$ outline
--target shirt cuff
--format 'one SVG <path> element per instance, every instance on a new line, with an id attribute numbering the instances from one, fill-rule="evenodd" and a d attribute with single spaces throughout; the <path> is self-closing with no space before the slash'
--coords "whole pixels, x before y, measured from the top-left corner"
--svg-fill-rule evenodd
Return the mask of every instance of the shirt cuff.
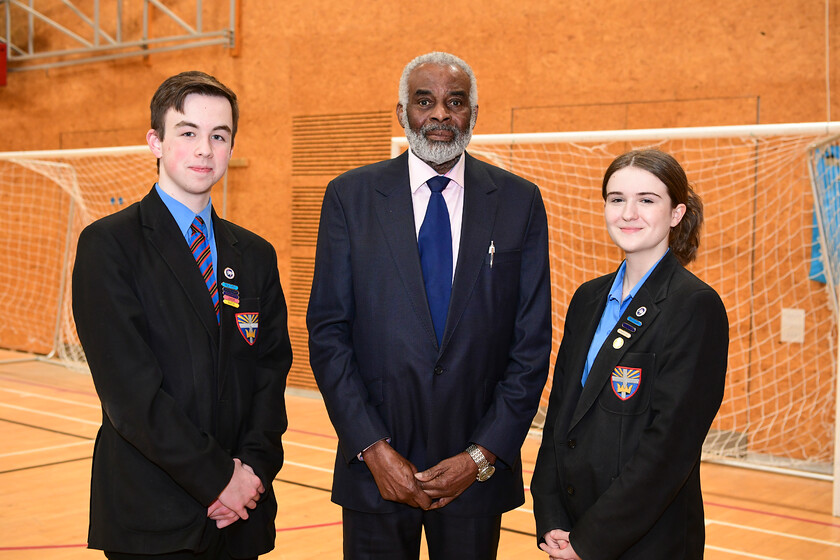
<path id="1" fill-rule="evenodd" d="M 357 454 L 357 457 L 359 461 L 364 462 L 363 455 L 363 453 L 369 449 L 374 445 L 380 441 L 385 441 L 390 444 L 391 440 L 390 436 L 387 438 L 383 438 L 379 440 L 376 441 Z"/>

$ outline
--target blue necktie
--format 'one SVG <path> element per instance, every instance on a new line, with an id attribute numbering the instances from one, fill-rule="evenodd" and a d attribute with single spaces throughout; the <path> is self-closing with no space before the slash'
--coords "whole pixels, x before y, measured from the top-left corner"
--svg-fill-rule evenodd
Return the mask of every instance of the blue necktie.
<path id="1" fill-rule="evenodd" d="M 441 343 L 449 305 L 452 281 L 453 262 L 451 229 L 447 207 L 442 192 L 449 183 L 450 179 L 443 176 L 436 176 L 427 181 L 431 194 L 425 217 L 418 234 L 418 247 L 426 292 L 438 345 Z"/>

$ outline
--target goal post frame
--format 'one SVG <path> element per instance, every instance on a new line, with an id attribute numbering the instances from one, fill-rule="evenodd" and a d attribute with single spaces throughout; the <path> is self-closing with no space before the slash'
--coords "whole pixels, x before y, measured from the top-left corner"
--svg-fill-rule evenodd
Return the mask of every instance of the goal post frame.
<path id="1" fill-rule="evenodd" d="M 471 143 L 490 145 L 509 145 L 539 143 L 622 141 L 638 141 L 667 139 L 684 139 L 714 137 L 721 138 L 730 138 L 751 136 L 758 137 L 781 135 L 798 135 L 802 134 L 819 135 L 840 134 L 840 121 L 816 123 L 794 123 L 754 125 L 667 128 L 649 129 L 633 129 L 562 132 L 491 134 L 473 134 Z M 409 144 L 404 136 L 391 138 L 391 156 L 396 157 Z"/>
<path id="2" fill-rule="evenodd" d="M 838 328 L 837 351 L 835 378 L 835 415 L 834 438 L 833 486 L 832 501 L 832 511 L 834 516 L 840 517 L 840 328 Z M 838 279 L 834 279 L 834 267 L 824 265 L 823 269 L 828 285 L 832 287 L 830 300 L 834 308 L 835 314 L 840 315 L 840 288 L 837 284 Z M 828 238 L 822 212 L 815 212 L 819 241 L 823 249 L 827 247 Z M 813 161 L 810 157 L 808 167 L 812 192 L 815 203 L 820 197 L 817 186 Z M 811 150 L 840 140 L 840 134 L 812 145 Z"/>

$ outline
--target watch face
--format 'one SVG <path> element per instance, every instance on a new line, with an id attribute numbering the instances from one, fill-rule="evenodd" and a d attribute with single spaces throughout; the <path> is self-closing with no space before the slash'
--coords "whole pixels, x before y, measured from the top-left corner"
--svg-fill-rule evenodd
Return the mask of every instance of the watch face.
<path id="1" fill-rule="evenodd" d="M 480 483 L 487 480 L 492 476 L 495 471 L 495 467 L 489 464 L 488 467 L 480 471 L 477 478 Z"/>

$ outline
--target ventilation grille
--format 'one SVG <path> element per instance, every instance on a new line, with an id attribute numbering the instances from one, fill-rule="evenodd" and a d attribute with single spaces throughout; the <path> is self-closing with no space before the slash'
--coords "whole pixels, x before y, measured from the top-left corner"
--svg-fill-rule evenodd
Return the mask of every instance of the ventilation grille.
<path id="1" fill-rule="evenodd" d="M 322 202 L 327 183 L 336 176 L 353 168 L 387 159 L 390 153 L 391 126 L 394 118 L 393 112 L 384 112 L 304 116 L 293 117 L 292 161 L 292 181 L 291 283 L 288 290 L 289 328 L 294 356 L 293 364 L 289 377 L 289 386 L 317 390 L 309 364 L 308 337 L 305 320 L 314 269 L 315 249 Z"/>
<path id="2" fill-rule="evenodd" d="M 293 176 L 327 175 L 332 177 L 351 169 L 387 158 L 390 152 L 390 142 L 391 126 L 394 117 L 393 113 L 382 112 L 363 113 L 293 117 L 292 170 Z"/>

